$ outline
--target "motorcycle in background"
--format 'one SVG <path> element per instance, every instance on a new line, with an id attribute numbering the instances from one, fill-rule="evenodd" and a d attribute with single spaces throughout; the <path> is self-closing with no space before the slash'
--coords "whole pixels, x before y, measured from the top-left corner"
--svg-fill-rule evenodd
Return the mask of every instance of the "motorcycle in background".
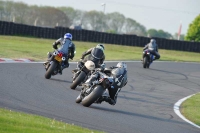
<path id="1" fill-rule="evenodd" d="M 144 51 L 143 52 L 143 68 L 149 68 L 152 63 L 153 63 L 153 59 L 155 58 L 153 54 L 152 55 L 148 49 Z"/>

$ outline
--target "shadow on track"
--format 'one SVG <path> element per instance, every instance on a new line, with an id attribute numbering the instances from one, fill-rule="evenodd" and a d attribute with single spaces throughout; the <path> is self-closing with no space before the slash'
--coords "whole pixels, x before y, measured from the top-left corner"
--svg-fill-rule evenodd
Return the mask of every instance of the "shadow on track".
<path id="1" fill-rule="evenodd" d="M 71 81 L 64 80 L 51 78 L 52 79 L 48 79 L 50 80 L 62 82 L 69 83 L 71 83 Z"/>
<path id="2" fill-rule="evenodd" d="M 150 70 L 161 72 L 166 73 L 178 75 L 180 75 L 186 78 L 185 79 L 186 81 L 188 78 L 185 74 L 174 72 L 163 70 L 156 69 L 150 68 Z"/>

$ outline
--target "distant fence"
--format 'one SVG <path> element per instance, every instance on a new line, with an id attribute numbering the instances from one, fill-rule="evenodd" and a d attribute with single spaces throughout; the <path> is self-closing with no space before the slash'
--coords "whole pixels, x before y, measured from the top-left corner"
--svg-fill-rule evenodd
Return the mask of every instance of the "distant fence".
<path id="1" fill-rule="evenodd" d="M 133 35 L 125 35 L 107 33 L 94 31 L 86 30 L 73 30 L 68 28 L 60 27 L 51 28 L 39 27 L 21 24 L 19 24 L 11 22 L 0 21 L 0 35 L 21 35 L 37 37 L 42 38 L 56 39 L 62 37 L 66 32 L 70 32 L 73 36 L 73 40 L 78 41 L 95 42 L 99 43 L 118 44 L 118 45 L 135 46 L 142 47 L 150 41 L 150 38 Z M 177 50 L 193 52 L 200 52 L 200 42 L 189 42 L 185 41 L 171 40 L 160 38 L 155 38 L 157 43 L 158 43 L 160 49 Z"/>

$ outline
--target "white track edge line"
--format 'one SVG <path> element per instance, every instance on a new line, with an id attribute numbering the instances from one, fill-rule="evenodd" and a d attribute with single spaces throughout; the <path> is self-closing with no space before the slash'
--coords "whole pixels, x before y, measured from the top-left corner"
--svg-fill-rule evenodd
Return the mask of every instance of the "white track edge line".
<path id="1" fill-rule="evenodd" d="M 200 128 L 200 126 L 199 126 L 192 122 L 187 119 L 181 114 L 179 108 L 180 110 L 180 105 L 186 100 L 191 97 L 195 95 L 196 94 L 191 94 L 193 95 L 190 95 L 181 99 L 174 104 L 174 112 L 181 118 L 188 123 L 198 128 Z"/>

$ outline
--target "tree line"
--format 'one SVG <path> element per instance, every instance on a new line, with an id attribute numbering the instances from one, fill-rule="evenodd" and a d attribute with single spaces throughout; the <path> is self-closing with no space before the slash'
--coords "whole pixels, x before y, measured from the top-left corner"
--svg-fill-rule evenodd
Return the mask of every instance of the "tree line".
<path id="1" fill-rule="evenodd" d="M 177 39 L 177 33 L 173 35 L 169 33 L 162 30 L 151 29 L 147 30 L 145 26 L 144 26 L 138 22 L 131 18 L 127 18 L 122 14 L 116 12 L 104 14 L 103 12 L 92 10 L 94 11 L 87 11 L 77 10 L 71 7 L 56 7 L 46 6 L 28 5 L 22 2 L 4 1 L 0 1 L 0 20 L 24 24 L 45 27 L 56 27 L 54 26 L 67 27 L 78 26 L 83 29 L 96 31 L 112 33 L 121 34 L 132 34 L 140 36 L 151 37 L 156 37 L 170 39 Z M 184 35 L 181 35 L 181 40 L 184 40 Z"/>

